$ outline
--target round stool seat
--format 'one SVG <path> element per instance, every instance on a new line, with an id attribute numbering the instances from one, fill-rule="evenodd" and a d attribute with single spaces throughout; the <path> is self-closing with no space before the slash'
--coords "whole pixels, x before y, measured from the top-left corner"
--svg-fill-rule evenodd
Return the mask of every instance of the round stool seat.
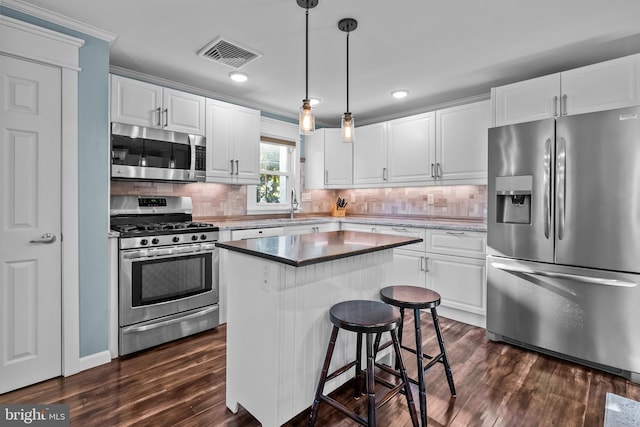
<path id="1" fill-rule="evenodd" d="M 399 285 L 386 287 L 380 290 L 380 294 L 382 301 L 397 307 L 415 309 L 429 309 L 434 308 L 440 305 L 441 297 L 437 292 L 427 289 L 415 286 Z"/>
<path id="2" fill-rule="evenodd" d="M 330 310 L 330 319 L 332 323 L 340 328 L 354 332 L 365 333 L 375 333 L 391 331 L 397 328 L 400 322 L 400 313 L 396 308 L 379 301 L 359 300 L 351 300 L 338 303 L 332 306 Z"/>

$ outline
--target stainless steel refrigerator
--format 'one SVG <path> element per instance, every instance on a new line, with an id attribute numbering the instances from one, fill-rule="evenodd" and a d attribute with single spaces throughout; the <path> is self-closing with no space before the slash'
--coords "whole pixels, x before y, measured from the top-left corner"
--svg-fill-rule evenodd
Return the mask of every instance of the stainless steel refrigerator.
<path id="1" fill-rule="evenodd" d="M 488 231 L 487 282 L 487 337 L 495 341 L 504 341 L 582 363 L 623 376 L 636 383 L 640 382 L 640 236 L 640 109 L 635 107 L 557 118 L 489 129 Z"/>

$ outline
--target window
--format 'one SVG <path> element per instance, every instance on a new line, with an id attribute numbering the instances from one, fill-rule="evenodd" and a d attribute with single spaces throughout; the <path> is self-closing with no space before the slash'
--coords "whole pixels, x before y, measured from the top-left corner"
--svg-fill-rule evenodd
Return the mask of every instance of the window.
<path id="1" fill-rule="evenodd" d="M 247 210 L 254 213 L 265 212 L 271 213 L 289 211 L 291 206 L 291 191 L 296 188 L 296 153 L 295 142 L 262 136 L 260 144 L 260 185 L 247 186 Z"/>

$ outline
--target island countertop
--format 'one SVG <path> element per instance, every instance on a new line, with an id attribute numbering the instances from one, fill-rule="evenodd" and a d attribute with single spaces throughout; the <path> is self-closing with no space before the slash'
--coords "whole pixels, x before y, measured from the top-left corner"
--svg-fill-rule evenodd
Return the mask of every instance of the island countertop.
<path id="1" fill-rule="evenodd" d="M 334 260 L 338 259 L 397 247 L 419 242 L 423 239 L 400 236 L 351 231 L 333 231 L 329 232 L 284 236 L 277 236 L 216 243 L 218 247 L 229 250 L 243 253 L 298 267 Z"/>

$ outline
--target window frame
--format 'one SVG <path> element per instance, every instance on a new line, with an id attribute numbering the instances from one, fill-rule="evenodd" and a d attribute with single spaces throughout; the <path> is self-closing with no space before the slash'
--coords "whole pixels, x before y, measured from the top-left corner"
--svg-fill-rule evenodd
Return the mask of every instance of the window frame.
<path id="1" fill-rule="evenodd" d="M 247 185 L 247 214 L 266 214 L 289 213 L 291 209 L 291 203 L 290 199 L 291 189 L 295 190 L 298 206 L 293 210 L 298 211 L 300 206 L 299 183 L 300 179 L 299 172 L 299 157 L 298 140 L 292 141 L 288 139 L 278 138 L 265 135 L 261 135 L 259 143 L 287 146 L 289 154 L 288 157 L 289 168 L 290 172 L 286 173 L 275 171 L 267 171 L 272 175 L 288 176 L 284 202 L 273 204 L 256 203 L 256 192 L 259 185 Z M 259 175 L 263 175 L 264 170 L 260 169 Z"/>

